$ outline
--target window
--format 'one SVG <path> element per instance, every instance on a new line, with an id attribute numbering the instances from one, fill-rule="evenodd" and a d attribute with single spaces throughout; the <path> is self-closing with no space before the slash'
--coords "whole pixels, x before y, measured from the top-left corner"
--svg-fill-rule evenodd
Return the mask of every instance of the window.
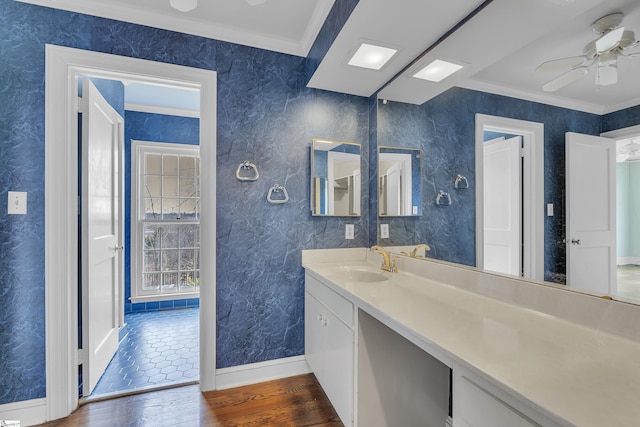
<path id="1" fill-rule="evenodd" d="M 132 188 L 131 267 L 131 300 L 135 302 L 197 297 L 200 288 L 199 277 L 200 262 L 199 257 L 199 198 L 200 194 L 199 173 L 200 164 L 199 147 L 187 145 L 133 141 L 132 150 Z"/>

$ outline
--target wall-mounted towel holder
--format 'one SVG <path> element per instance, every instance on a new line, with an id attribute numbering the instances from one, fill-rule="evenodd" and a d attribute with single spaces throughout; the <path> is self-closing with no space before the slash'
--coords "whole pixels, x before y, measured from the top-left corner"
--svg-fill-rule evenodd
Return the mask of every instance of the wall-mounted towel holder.
<path id="1" fill-rule="evenodd" d="M 467 179 L 464 175 L 460 174 L 458 174 L 455 179 L 454 183 L 454 187 L 457 189 L 468 189 L 469 187 L 469 183 Z"/>
<path id="2" fill-rule="evenodd" d="M 241 181 L 256 181 L 259 177 L 259 173 L 257 168 L 255 164 L 251 162 L 247 161 L 243 161 L 238 167 L 236 173 L 236 178 Z M 253 170 L 255 174 L 251 175 L 242 175 L 240 172 L 244 170 Z"/>
<path id="3" fill-rule="evenodd" d="M 287 191 L 285 186 L 278 184 L 274 184 L 270 189 L 267 196 L 267 202 L 274 204 L 279 204 L 286 203 L 289 199 Z M 273 198 L 274 193 L 278 194 L 282 192 L 283 198 Z"/>
<path id="4" fill-rule="evenodd" d="M 451 195 L 443 190 L 439 190 L 439 191 L 436 197 L 436 206 L 450 206 L 451 204 Z"/>

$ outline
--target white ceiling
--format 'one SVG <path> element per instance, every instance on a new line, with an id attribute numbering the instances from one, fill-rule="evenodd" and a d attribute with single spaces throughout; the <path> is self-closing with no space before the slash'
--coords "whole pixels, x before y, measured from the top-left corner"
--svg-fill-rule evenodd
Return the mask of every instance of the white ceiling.
<path id="1" fill-rule="evenodd" d="M 613 12 L 625 12 L 624 26 L 640 37 L 640 0 L 495 0 L 434 48 L 434 43 L 484 1 L 480 0 L 360 0 L 353 12 L 309 83 L 311 87 L 368 97 L 380 89 L 379 98 L 421 104 L 453 86 L 466 87 L 601 114 L 640 104 L 640 59 L 621 58 L 618 65 L 619 84 L 604 87 L 595 85 L 593 71 L 580 80 L 551 94 L 542 91 L 542 85 L 556 75 L 534 71 L 543 61 L 582 54 L 583 46 L 597 37 L 590 29 L 590 24 L 600 17 Z M 306 56 L 335 0 L 267 0 L 263 4 L 252 6 L 245 0 L 200 0 L 197 8 L 185 14 L 171 8 L 167 0 L 21 0 L 26 2 L 177 31 L 299 56 Z M 345 65 L 350 55 L 364 40 L 399 49 L 397 54 L 380 72 Z M 418 68 L 437 58 L 467 63 L 464 69 L 439 83 L 432 83 L 409 77 Z M 430 51 L 390 84 L 384 85 L 430 47 Z"/>
<path id="2" fill-rule="evenodd" d="M 246 45 L 299 56 L 307 55 L 335 0 L 268 0 L 264 3 L 252 6 L 246 0 L 199 0 L 197 8 L 186 13 L 180 12 L 170 7 L 169 0 L 18 0 L 24 2 L 134 23 Z"/>
<path id="3" fill-rule="evenodd" d="M 636 39 L 640 38 L 640 2 L 636 0 L 606 0 L 585 11 L 571 20 L 567 20 L 521 48 L 476 74 L 470 79 L 469 86 L 475 85 L 479 88 L 494 86 L 506 93 L 521 94 L 535 100 L 539 99 L 553 104 L 562 105 L 600 114 L 606 113 L 640 104 L 640 58 L 619 58 L 618 63 L 618 83 L 610 86 L 599 86 L 595 84 L 595 67 L 579 80 L 553 93 L 544 93 L 541 88 L 543 84 L 562 73 L 550 72 L 535 72 L 536 67 L 542 62 L 555 59 L 581 55 L 586 44 L 598 37 L 591 29 L 591 23 L 601 17 L 614 12 L 623 12 L 625 16 L 622 25 L 628 30 L 635 31 Z"/>
<path id="4" fill-rule="evenodd" d="M 438 84 L 420 81 L 410 77 L 412 69 L 380 91 L 379 98 L 420 104 L 453 86 L 466 87 L 594 113 L 601 114 L 640 104 L 640 78 L 640 59 L 620 58 L 619 63 L 619 83 L 612 86 L 596 86 L 593 70 L 582 79 L 553 93 L 545 93 L 541 86 L 559 74 L 535 72 L 536 67 L 541 63 L 549 60 L 580 55 L 585 45 L 598 37 L 591 31 L 590 24 L 602 16 L 615 12 L 625 12 L 623 24 L 627 29 L 636 31 L 636 37 L 640 37 L 640 2 L 632 0 L 495 0 L 490 5 L 430 52 L 418 65 L 422 65 L 434 59 L 445 57 L 470 64 L 460 72 Z"/>

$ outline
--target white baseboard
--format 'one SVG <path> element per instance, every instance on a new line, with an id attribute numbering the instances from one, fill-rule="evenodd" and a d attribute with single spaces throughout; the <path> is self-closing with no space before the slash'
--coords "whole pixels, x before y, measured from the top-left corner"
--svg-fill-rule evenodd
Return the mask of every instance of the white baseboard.
<path id="1" fill-rule="evenodd" d="M 304 356 L 296 356 L 263 362 L 220 369 L 216 369 L 216 388 L 218 390 L 258 383 L 283 378 L 310 373 L 311 372 Z"/>
<path id="2" fill-rule="evenodd" d="M 0 405 L 0 420 L 13 420 L 20 421 L 20 427 L 24 427 L 34 425 L 41 424 L 47 421 L 47 403 L 45 398 L 36 399 Z"/>
<path id="3" fill-rule="evenodd" d="M 640 257 L 618 257 L 617 260 L 617 265 L 640 265 Z"/>

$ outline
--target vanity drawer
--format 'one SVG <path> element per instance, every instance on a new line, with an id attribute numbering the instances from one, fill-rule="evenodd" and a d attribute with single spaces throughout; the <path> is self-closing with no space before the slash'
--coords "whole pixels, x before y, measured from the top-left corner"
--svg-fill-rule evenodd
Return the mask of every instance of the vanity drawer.
<path id="1" fill-rule="evenodd" d="M 321 302 L 325 306 L 330 310 L 348 326 L 353 327 L 354 325 L 353 304 L 349 301 L 332 290 L 313 277 L 305 273 L 305 282 L 306 290 Z"/>

